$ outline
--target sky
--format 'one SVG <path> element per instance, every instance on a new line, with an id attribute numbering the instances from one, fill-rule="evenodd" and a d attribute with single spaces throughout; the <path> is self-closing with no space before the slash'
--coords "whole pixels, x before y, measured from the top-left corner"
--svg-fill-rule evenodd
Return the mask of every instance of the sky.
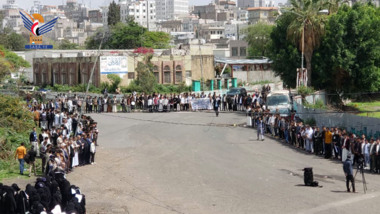
<path id="1" fill-rule="evenodd" d="M 82 3 L 82 2 L 88 6 L 92 5 L 91 6 L 91 8 L 94 9 L 98 8 L 101 6 L 109 5 L 109 3 L 113 0 L 77 0 L 78 3 Z M 33 1 L 35 0 L 15 0 L 17 5 L 22 8 L 26 10 L 29 10 L 33 5 Z M 40 0 L 41 4 L 46 5 L 61 5 L 67 1 L 65 0 Z M 213 0 L 189 0 L 190 5 L 205 5 L 211 2 Z M 0 0 L 0 5 L 6 4 L 6 0 Z M 119 0 L 115 0 L 116 3 Z"/>

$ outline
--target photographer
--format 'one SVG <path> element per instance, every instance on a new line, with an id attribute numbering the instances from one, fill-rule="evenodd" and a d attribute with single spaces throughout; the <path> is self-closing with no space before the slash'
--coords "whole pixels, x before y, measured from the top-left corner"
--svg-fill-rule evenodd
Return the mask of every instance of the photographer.
<path id="1" fill-rule="evenodd" d="M 355 193 L 355 183 L 353 175 L 353 169 L 352 165 L 351 156 L 352 155 L 348 154 L 346 159 L 343 164 L 343 168 L 346 178 L 346 182 L 347 192 L 350 192 L 349 182 L 351 181 L 353 193 Z"/>

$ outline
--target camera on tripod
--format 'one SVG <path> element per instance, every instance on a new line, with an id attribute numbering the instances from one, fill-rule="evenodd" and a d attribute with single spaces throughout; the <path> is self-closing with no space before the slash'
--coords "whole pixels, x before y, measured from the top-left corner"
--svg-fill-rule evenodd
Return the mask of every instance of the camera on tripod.
<path id="1" fill-rule="evenodd" d="M 362 180 L 364 193 L 366 193 L 367 188 L 366 183 L 365 177 L 364 174 L 364 159 L 363 157 L 359 157 L 357 160 L 357 164 L 358 164 L 356 172 L 354 178 L 355 178 L 357 173 L 358 173 L 359 170 L 360 172 L 360 173 L 362 176 Z"/>
<path id="2" fill-rule="evenodd" d="M 359 157 L 357 161 L 358 167 L 357 165 L 358 169 L 364 169 L 364 158 L 363 157 Z"/>

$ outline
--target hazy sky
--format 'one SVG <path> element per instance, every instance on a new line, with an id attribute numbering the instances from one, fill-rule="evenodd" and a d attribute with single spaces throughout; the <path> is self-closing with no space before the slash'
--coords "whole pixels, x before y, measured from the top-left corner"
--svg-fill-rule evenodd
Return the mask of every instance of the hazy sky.
<path id="1" fill-rule="evenodd" d="M 83 3 L 90 7 L 91 4 L 91 8 L 98 8 L 101 6 L 107 5 L 113 0 L 77 0 L 78 3 Z M 17 3 L 19 7 L 29 10 L 33 5 L 33 1 L 35 0 L 16 0 L 16 5 Z M 40 2 L 44 5 L 61 5 L 67 1 L 65 0 L 40 0 Z M 190 5 L 204 5 L 209 3 L 213 0 L 189 0 Z M 0 0 L 0 5 L 6 4 L 6 0 Z M 114 1 L 118 2 L 118 0 Z"/>

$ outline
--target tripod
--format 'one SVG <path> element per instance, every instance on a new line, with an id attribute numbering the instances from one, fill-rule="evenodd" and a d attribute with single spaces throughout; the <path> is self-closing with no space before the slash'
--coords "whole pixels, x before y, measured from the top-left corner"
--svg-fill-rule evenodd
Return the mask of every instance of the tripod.
<path id="1" fill-rule="evenodd" d="M 364 170 L 363 163 L 359 163 L 359 164 L 356 171 L 354 178 L 354 180 L 356 176 L 359 170 L 360 170 L 360 172 L 362 175 L 362 180 L 364 193 L 366 193 L 367 189 L 366 182 L 364 174 Z"/>

